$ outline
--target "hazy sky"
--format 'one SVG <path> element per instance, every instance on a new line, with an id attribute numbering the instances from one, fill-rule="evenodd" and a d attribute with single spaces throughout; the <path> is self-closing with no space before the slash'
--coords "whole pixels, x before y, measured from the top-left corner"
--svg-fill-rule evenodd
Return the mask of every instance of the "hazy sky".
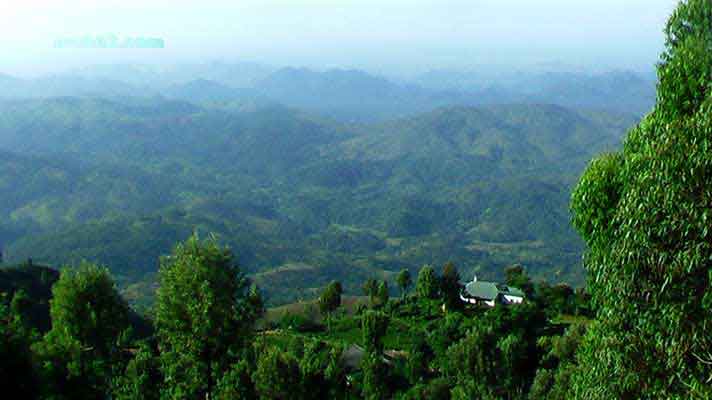
<path id="1" fill-rule="evenodd" d="M 672 0 L 226 0 L 0 0 L 0 72 L 28 75 L 94 63 L 138 62 L 147 63 L 224 60 L 229 61 L 255 61 L 278 65 L 303 65 L 317 67 L 355 67 L 388 73 L 423 71 L 432 68 L 462 68 L 485 64 L 527 65 L 539 63 L 558 62 L 575 65 L 641 69 L 654 63 L 661 48 L 664 22 L 678 1 Z M 54 40 L 63 38 L 107 33 L 128 37 L 157 37 L 165 40 L 166 48 L 145 50 L 107 49 L 53 49 Z"/>

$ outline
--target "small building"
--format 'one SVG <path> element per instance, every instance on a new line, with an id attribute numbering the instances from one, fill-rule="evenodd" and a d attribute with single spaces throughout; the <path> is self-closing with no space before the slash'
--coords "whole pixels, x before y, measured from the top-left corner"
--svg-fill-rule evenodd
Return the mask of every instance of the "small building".
<path id="1" fill-rule="evenodd" d="M 472 282 L 467 283 L 460 295 L 461 300 L 469 304 L 484 305 L 493 307 L 497 304 L 503 304 L 505 305 L 522 303 L 525 297 L 524 293 L 519 289 L 505 284 L 493 282 L 478 281 L 476 275 Z"/>

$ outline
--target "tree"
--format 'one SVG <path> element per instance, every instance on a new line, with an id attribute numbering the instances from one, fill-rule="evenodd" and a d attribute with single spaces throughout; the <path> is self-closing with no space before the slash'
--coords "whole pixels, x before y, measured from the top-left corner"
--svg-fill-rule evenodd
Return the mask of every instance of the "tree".
<path id="1" fill-rule="evenodd" d="M 232 254 L 229 250 L 218 245 L 214 238 L 202 241 L 195 235 L 176 246 L 171 256 L 162 259 L 159 274 L 160 287 L 157 292 L 156 311 L 156 325 L 159 344 L 161 369 L 167 382 L 162 398 L 202 398 L 213 394 L 216 383 L 233 364 L 239 361 L 239 353 L 251 341 L 254 323 L 261 312 L 261 300 L 256 300 L 254 291 L 250 291 L 250 284 L 234 263 Z"/>
<path id="2" fill-rule="evenodd" d="M 275 399 L 301 399 L 303 395 L 301 384 L 301 374 L 298 362 L 293 356 L 288 353 L 284 353 L 275 347 L 269 347 L 258 360 L 256 369 L 253 375 L 253 380 L 255 387 L 260 399 L 268 400 Z"/>
<path id="3" fill-rule="evenodd" d="M 318 341 L 314 341 L 304 345 L 304 350 L 299 362 L 302 376 L 302 385 L 306 399 L 322 399 L 327 398 L 331 399 L 346 398 L 346 371 L 341 361 L 342 353 L 340 349 L 332 347 L 325 342 Z"/>
<path id="4" fill-rule="evenodd" d="M 13 295 L 10 304 L 10 315 L 11 319 L 10 323 L 15 325 L 14 328 L 18 333 L 28 337 L 28 339 L 33 339 L 38 334 L 33 329 L 29 320 L 30 314 L 32 311 L 32 303 L 27 293 L 24 289 L 18 289 Z"/>
<path id="5" fill-rule="evenodd" d="M 135 399 L 156 400 L 160 399 L 160 387 L 163 380 L 160 370 L 158 360 L 158 355 L 149 343 L 141 342 L 133 358 L 128 362 L 123 375 L 118 378 L 114 390 L 114 398 L 118 400 L 131 400 Z"/>
<path id="6" fill-rule="evenodd" d="M 374 305 L 381 307 L 387 304 L 389 299 L 389 290 L 387 281 L 381 281 L 378 285 L 375 298 L 374 297 L 375 302 Z"/>
<path id="7" fill-rule="evenodd" d="M 241 360 L 230 367 L 220 380 L 217 385 L 217 392 L 215 398 L 218 400 L 252 400 L 257 399 L 254 384 L 251 377 L 251 372 L 253 369 L 246 360 Z"/>
<path id="8" fill-rule="evenodd" d="M 22 319 L 9 310 L 5 303 L 4 294 L 0 292 L 0 385 L 6 393 L 25 399 L 39 398 L 37 372 L 33 364 L 30 337 L 26 336 L 26 328 L 17 323 Z"/>
<path id="9" fill-rule="evenodd" d="M 427 341 L 429 346 L 432 350 L 437 359 L 437 364 L 445 364 L 449 362 L 448 350 L 452 345 L 466 336 L 469 329 L 469 325 L 461 313 L 447 313 L 444 318 L 438 319 L 428 331 Z"/>
<path id="10" fill-rule="evenodd" d="M 420 269 L 416 286 L 416 291 L 419 297 L 425 299 L 432 299 L 437 298 L 438 292 L 439 282 L 434 270 L 431 266 L 426 265 Z"/>
<path id="11" fill-rule="evenodd" d="M 428 367 L 430 362 L 433 358 L 433 351 L 423 337 L 418 336 L 415 340 L 410 350 L 406 365 L 407 375 L 411 384 L 415 384 L 423 382 L 428 378 Z"/>
<path id="12" fill-rule="evenodd" d="M 538 369 L 529 393 L 529 400 L 549 399 L 556 400 L 564 400 L 568 398 L 567 392 L 571 384 L 571 378 L 577 368 L 575 353 L 586 330 L 586 324 L 578 323 L 570 326 L 563 336 L 546 337 L 539 342 L 547 353 L 542 360 L 542 367 Z"/>
<path id="13" fill-rule="evenodd" d="M 470 383 L 475 383 L 477 388 L 495 388 L 499 379 L 498 374 L 496 352 L 498 335 L 490 324 L 477 324 L 466 337 L 451 346 L 447 352 L 448 362 L 444 364 L 446 376 L 463 388 L 471 386 Z M 472 392 L 470 387 L 466 392 Z"/>
<path id="14" fill-rule="evenodd" d="M 362 331 L 363 341 L 366 352 L 374 352 L 380 355 L 383 351 L 383 344 L 382 339 L 388 329 L 389 320 L 387 316 L 381 312 L 369 310 L 362 316 Z"/>
<path id="15" fill-rule="evenodd" d="M 659 82 L 656 107 L 629 133 L 621 152 L 601 156 L 589 165 L 572 195 L 573 223 L 587 245 L 584 264 L 588 271 L 588 287 L 600 321 L 591 326 L 578 351 L 581 368 L 572 378 L 570 397 L 595 399 L 610 398 L 704 398 L 712 395 L 712 337 L 709 326 L 712 309 L 712 270 L 708 267 L 712 254 L 712 191 L 712 159 L 709 146 L 712 127 L 712 3 L 708 0 L 682 1 L 667 23 L 665 49 L 658 67 Z"/>
<path id="16" fill-rule="evenodd" d="M 443 269 L 443 273 L 440 280 L 441 285 L 441 293 L 448 308 L 457 308 L 461 306 L 462 302 L 460 298 L 460 292 L 461 288 L 460 281 L 460 276 L 456 266 L 452 262 L 448 262 Z"/>
<path id="17" fill-rule="evenodd" d="M 407 291 L 412 284 L 412 280 L 410 272 L 408 269 L 403 269 L 397 276 L 396 281 L 401 293 L 402 298 L 405 299 Z"/>
<path id="18" fill-rule="evenodd" d="M 510 286 L 517 288 L 523 291 L 527 297 L 531 298 L 534 294 L 534 286 L 524 267 L 520 264 L 516 264 L 505 268 L 505 283 Z"/>
<path id="19" fill-rule="evenodd" d="M 47 385 L 45 397 L 58 398 L 100 398 L 110 391 L 111 380 L 123 370 L 121 342 L 125 341 L 129 324 L 128 319 L 129 311 L 128 306 L 118 292 L 108 271 L 93 264 L 84 263 L 77 269 L 64 269 L 52 289 L 52 299 L 50 303 L 51 329 L 35 348 L 43 365 L 43 379 Z"/>
<path id="20" fill-rule="evenodd" d="M 369 297 L 369 302 L 373 305 L 377 292 L 378 288 L 378 283 L 375 279 L 371 278 L 368 278 L 364 283 L 362 288 L 365 295 L 365 296 Z"/>
<path id="21" fill-rule="evenodd" d="M 381 312 L 371 310 L 365 313 L 362 317 L 362 331 L 365 353 L 366 353 L 361 361 L 361 367 L 363 379 L 362 384 L 362 393 L 365 399 L 372 399 L 374 400 L 388 398 L 389 392 L 387 381 L 389 370 L 383 359 L 383 338 L 387 331 L 389 320 L 387 316 Z"/>
<path id="22" fill-rule="evenodd" d="M 364 356 L 361 362 L 361 367 L 363 379 L 362 386 L 362 393 L 365 400 L 379 400 L 389 398 L 389 388 L 387 382 L 387 378 L 389 373 L 389 369 L 383 359 L 381 354 L 374 352 L 367 352 Z"/>
<path id="23" fill-rule="evenodd" d="M 77 339 L 84 346 L 91 349 L 100 357 L 107 357 L 114 354 L 120 350 L 115 347 L 119 337 L 128 327 L 129 308 L 126 302 L 120 295 L 108 270 L 93 264 L 84 263 L 77 270 L 69 269 L 63 270 L 59 279 L 52 289 L 52 299 L 50 303 L 50 312 L 52 323 L 52 331 L 59 332 Z"/>
<path id="24" fill-rule="evenodd" d="M 331 315 L 341 304 L 342 287 L 340 283 L 335 281 L 328 285 L 319 298 L 320 313 L 326 317 L 329 330 L 331 330 Z"/>

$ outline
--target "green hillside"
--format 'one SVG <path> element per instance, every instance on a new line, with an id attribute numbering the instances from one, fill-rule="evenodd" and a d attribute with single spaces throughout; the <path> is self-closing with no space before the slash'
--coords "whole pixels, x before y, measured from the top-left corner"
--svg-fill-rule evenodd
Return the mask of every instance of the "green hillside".
<path id="1" fill-rule="evenodd" d="M 477 108 L 445 108 L 414 117 L 375 125 L 343 126 L 279 106 L 269 106 L 245 113 L 169 100 L 120 99 L 110 100 L 60 98 L 6 103 L 10 111 L 0 119 L 1 183 L 10 195 L 0 200 L 0 238 L 9 260 L 20 261 L 30 257 L 53 265 L 74 264 L 86 259 L 108 265 L 126 286 L 142 282 L 149 285 L 161 255 L 194 231 L 215 233 L 236 251 L 239 262 L 263 285 L 272 304 L 307 298 L 334 278 L 343 281 L 347 292 L 358 293 L 360 282 L 371 276 L 388 277 L 391 271 L 454 260 L 468 276 L 475 272 L 487 276 L 514 262 L 528 265 L 534 277 L 564 280 L 582 285 L 581 244 L 569 225 L 568 200 L 572 186 L 592 154 L 617 148 L 623 131 L 635 122 L 634 117 L 603 112 L 577 111 L 546 105 L 518 105 Z"/>

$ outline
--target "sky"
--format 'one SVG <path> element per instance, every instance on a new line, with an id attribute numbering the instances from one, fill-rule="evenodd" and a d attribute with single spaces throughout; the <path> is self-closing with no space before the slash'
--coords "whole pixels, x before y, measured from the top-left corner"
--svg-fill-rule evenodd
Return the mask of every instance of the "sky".
<path id="1" fill-rule="evenodd" d="M 280 66 L 287 65 L 321 68 L 358 68 L 390 74 L 410 74 L 435 69 L 466 69 L 481 65 L 525 66 L 546 63 L 556 63 L 599 69 L 644 69 L 654 64 L 662 48 L 664 22 L 677 4 L 676 0 L 228 0 L 0 0 L 0 73 L 29 76 L 93 64 L 134 63 L 150 64 L 221 61 L 250 61 Z M 139 37 L 164 39 L 165 47 L 161 49 L 74 49 L 53 47 L 58 39 L 112 34 L 120 38 Z"/>

